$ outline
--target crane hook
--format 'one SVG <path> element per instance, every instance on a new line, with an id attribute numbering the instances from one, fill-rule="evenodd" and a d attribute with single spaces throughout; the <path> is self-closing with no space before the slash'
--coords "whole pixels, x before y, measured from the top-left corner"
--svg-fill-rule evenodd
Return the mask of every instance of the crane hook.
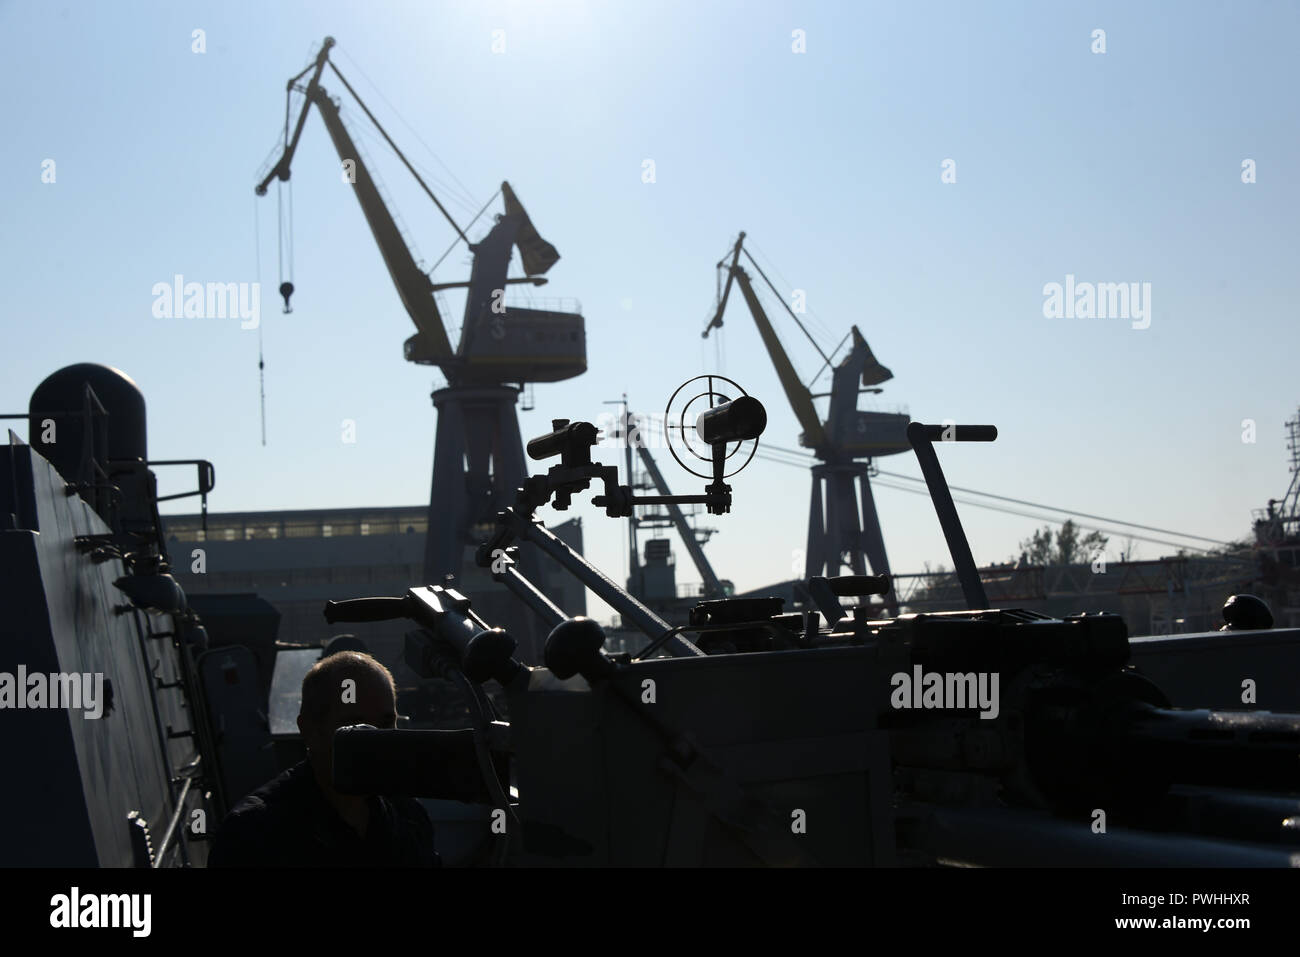
<path id="1" fill-rule="evenodd" d="M 290 304 L 290 298 L 294 291 L 294 286 L 291 282 L 285 281 L 280 284 L 279 291 L 284 299 L 284 306 L 283 313 L 288 314 L 292 312 Z"/>

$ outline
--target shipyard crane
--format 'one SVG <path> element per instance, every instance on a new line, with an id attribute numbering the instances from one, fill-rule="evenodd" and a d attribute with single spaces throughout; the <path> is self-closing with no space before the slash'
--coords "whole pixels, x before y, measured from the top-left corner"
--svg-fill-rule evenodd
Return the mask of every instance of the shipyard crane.
<path id="1" fill-rule="evenodd" d="M 716 265 L 728 272 L 714 315 L 701 335 L 706 338 L 713 329 L 721 327 L 733 281 L 739 287 L 795 415 L 803 429 L 798 442 L 813 452 L 818 464 L 813 465 L 804 578 L 839 575 L 843 565 L 856 575 L 867 574 L 864 557 L 873 574 L 890 575 L 888 560 L 870 482 L 872 458 L 912 450 L 906 436 L 909 415 L 857 410 L 859 392 L 881 392 L 876 386 L 892 378 L 892 373 L 877 361 L 856 325 L 851 328 L 852 347 L 832 372 L 831 392 L 815 394 L 801 381 L 755 291 L 750 276 L 740 263 L 742 253 L 783 305 L 784 299 L 743 245 L 746 234 L 741 232 L 731 253 Z M 812 338 L 787 303 L 786 309 L 829 366 L 831 361 Z M 829 395 L 829 415 L 823 423 L 816 409 L 814 399 Z M 883 601 L 892 614 L 898 613 L 893 590 Z"/>
<path id="2" fill-rule="evenodd" d="M 403 345 L 406 360 L 439 367 L 448 383 L 431 394 L 438 416 L 424 566 L 425 581 L 443 583 L 449 575 L 459 580 L 466 565 L 465 548 L 477 545 L 498 510 L 509 505 L 527 476 L 515 405 L 526 383 L 559 381 L 580 375 L 586 368 L 584 319 L 580 313 L 505 306 L 504 287 L 521 283 L 540 285 L 560 254 L 539 235 L 508 182 L 501 183 L 504 210 L 484 239 L 473 244 L 328 56 L 335 40 L 326 36 L 313 63 L 287 82 L 287 97 L 298 91 L 306 98 L 290 135 L 287 104 L 283 153 L 255 189 L 262 196 L 273 179 L 286 180 L 311 106 L 318 109 L 400 298 L 417 331 Z M 322 87 L 321 78 L 327 65 L 472 252 L 473 260 L 469 281 L 435 284 L 414 258 L 340 114 L 340 104 Z M 450 287 L 467 289 L 460 341 L 453 349 L 435 294 Z M 513 247 L 519 250 L 525 278 L 507 278 Z M 520 626 L 524 653 L 539 661 L 540 647 L 528 648 L 532 622 Z M 519 555 L 527 568 L 535 564 L 526 548 Z M 281 286 L 287 307 L 292 284 Z"/>
<path id="3" fill-rule="evenodd" d="M 706 541 L 710 530 L 693 528 L 680 505 L 671 501 L 664 504 L 665 511 L 656 515 L 628 515 L 629 567 L 628 590 L 640 601 L 659 606 L 656 610 L 672 612 L 681 604 L 676 599 L 675 587 L 672 595 L 655 594 L 657 586 L 663 588 L 663 583 L 650 580 L 654 571 L 667 561 L 667 554 L 658 551 L 657 543 L 667 546 L 667 539 L 650 539 L 646 544 L 647 550 L 644 564 L 638 552 L 638 531 L 644 527 L 663 528 L 670 526 L 676 530 L 701 578 L 702 594 L 690 597 L 691 606 L 700 598 L 712 600 L 728 597 L 733 591 L 732 583 L 719 578 L 703 551 L 701 534 Z M 624 397 L 619 421 L 607 433 L 610 438 L 623 439 L 626 472 L 633 487 L 652 488 L 667 499 L 673 494 L 651 453 L 647 439 L 652 427 L 650 421 L 631 412 Z M 634 478 L 634 449 L 649 480 L 649 485 L 639 487 Z"/>

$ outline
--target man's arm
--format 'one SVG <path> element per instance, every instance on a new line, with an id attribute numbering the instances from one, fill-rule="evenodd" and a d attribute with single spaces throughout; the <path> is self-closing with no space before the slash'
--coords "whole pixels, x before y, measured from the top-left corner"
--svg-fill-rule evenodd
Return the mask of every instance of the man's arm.
<path id="1" fill-rule="evenodd" d="M 268 865 L 267 851 L 272 846 L 269 817 L 266 806 L 260 802 L 241 805 L 227 815 L 217 833 L 210 852 L 207 866 L 211 868 L 232 867 L 263 867 Z"/>

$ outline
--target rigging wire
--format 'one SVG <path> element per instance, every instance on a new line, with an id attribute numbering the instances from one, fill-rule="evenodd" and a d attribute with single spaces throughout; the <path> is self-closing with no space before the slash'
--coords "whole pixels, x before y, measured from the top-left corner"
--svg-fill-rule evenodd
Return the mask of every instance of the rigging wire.
<path id="1" fill-rule="evenodd" d="M 746 249 L 752 248 L 764 261 L 768 266 L 769 270 L 788 288 L 793 290 L 794 286 L 776 267 L 774 261 L 769 257 L 747 236 Z M 834 333 L 827 324 L 815 311 L 805 305 L 805 315 L 824 337 L 829 338 L 833 337 Z"/>
<path id="2" fill-rule="evenodd" d="M 293 237 L 292 182 L 288 188 L 288 216 L 286 221 L 283 181 L 277 180 L 277 217 L 278 221 L 277 234 L 278 269 L 280 283 L 278 292 L 285 297 L 284 314 L 292 311 L 288 301 L 294 290 L 292 281 L 293 271 Z M 289 267 L 287 276 L 285 269 L 285 258 L 286 248 L 288 252 Z"/>
<path id="3" fill-rule="evenodd" d="M 277 226 L 278 274 L 281 285 L 286 280 L 285 263 L 286 239 L 285 202 L 283 182 L 277 181 Z"/>
<path id="4" fill-rule="evenodd" d="M 482 215 L 490 205 L 502 192 L 499 188 L 479 210 L 465 228 L 466 234 L 472 228 L 474 224 Z M 460 237 L 457 237 L 443 254 L 427 272 L 431 275 L 452 251 L 460 241 Z"/>
<path id="5" fill-rule="evenodd" d="M 788 303 L 784 299 L 753 256 L 742 248 L 751 263 L 786 311 L 794 320 L 800 329 L 819 354 L 827 361 L 830 361 L 820 345 L 808 330 Z"/>
<path id="6" fill-rule="evenodd" d="M 848 340 L 852 331 L 846 333 L 814 376 L 808 382 L 806 386 L 810 392 L 817 380 L 827 369 L 831 367 L 831 362 L 834 356 L 838 354 Z"/>
<path id="7" fill-rule="evenodd" d="M 356 122 L 354 113 L 349 109 L 340 108 L 338 114 L 357 148 L 357 162 L 366 168 L 372 182 L 396 227 L 400 238 L 419 268 L 423 270 L 425 261 L 421 250 L 412 232 L 399 210 L 396 202 L 370 151 L 375 145 L 375 141 L 369 135 L 366 127 Z M 395 150 L 390 147 L 384 147 L 392 155 L 397 156 Z"/>
<path id="8" fill-rule="evenodd" d="M 462 238 L 469 242 L 463 231 L 441 202 L 406 158 L 368 107 L 334 63 L 328 63 L 332 70 L 378 131 L 390 145 L 430 199 Z"/>
<path id="9" fill-rule="evenodd" d="M 289 272 L 287 281 L 292 284 L 294 273 L 294 243 L 293 234 L 294 226 L 293 203 L 293 184 L 291 179 L 287 186 L 288 198 L 288 221 L 287 240 L 289 260 Z"/>
<path id="10" fill-rule="evenodd" d="M 954 490 L 1046 510 L 1094 520 L 1106 522 L 1158 533 L 1209 542 L 1217 546 L 1224 546 L 1230 544 L 1221 540 L 1189 533 L 1184 533 L 1174 530 L 1140 524 L 1102 516 L 1030 502 L 1022 499 L 955 486 L 949 486 Z M 900 478 L 923 483 L 924 479 L 881 470 L 879 474 L 892 478 Z"/>
<path id="11" fill-rule="evenodd" d="M 474 211 L 473 204 L 462 199 L 446 182 L 435 175 L 424 165 L 408 159 L 410 165 L 432 183 L 438 186 L 449 203 L 456 205 L 459 210 L 466 213 Z M 349 131 L 355 140 L 362 140 L 370 150 L 382 151 L 394 158 L 401 159 L 393 148 L 381 139 L 374 136 L 369 129 L 354 122 L 350 122 Z M 345 110 L 340 110 L 340 115 L 344 114 Z"/>
<path id="12" fill-rule="evenodd" d="M 773 297 L 782 306 L 787 305 L 777 296 L 773 296 L 772 292 L 760 283 L 751 283 L 751 288 L 755 296 L 763 306 L 769 320 L 769 324 L 775 333 L 787 360 L 795 375 L 801 385 L 807 381 L 809 385 L 804 387 L 811 393 L 811 382 L 805 378 L 805 357 L 801 350 L 798 354 L 789 347 L 787 338 L 782 335 L 783 329 L 772 319 L 779 314 L 772 302 Z M 767 356 L 766 346 L 761 354 Z M 804 330 L 806 336 L 808 331 Z"/>
<path id="13" fill-rule="evenodd" d="M 402 124 L 407 128 L 439 165 L 443 167 L 462 192 L 462 198 L 472 209 L 474 200 L 473 194 L 455 175 L 451 169 L 432 149 L 419 134 L 417 130 L 408 122 L 386 97 L 378 86 L 353 59 L 344 49 L 336 44 L 335 48 L 349 61 L 350 66 L 356 70 L 378 95 Z"/>
<path id="14" fill-rule="evenodd" d="M 1115 524 L 1127 526 L 1156 533 L 1209 542 L 1217 546 L 1222 546 L 1231 544 L 1218 539 L 1170 529 L 1140 524 L 1070 509 L 1060 508 L 1013 497 L 982 491 L 955 485 L 949 485 L 950 490 L 981 496 L 1024 506 Z M 798 450 L 767 444 L 764 449 L 782 453 L 810 463 L 815 459 L 812 455 Z M 924 484 L 925 480 L 920 477 L 877 469 L 878 474 L 893 479 L 898 479 Z"/>
<path id="15" fill-rule="evenodd" d="M 1106 525 L 1095 525 L 1076 521 L 1077 527 L 1112 534 L 1121 534 L 1136 541 L 1149 542 L 1154 545 L 1164 545 L 1178 549 L 1191 549 L 1197 551 L 1209 551 L 1208 547 L 1201 545 L 1189 545 L 1132 533 L 1124 529 L 1111 528 Z M 1023 511 L 978 501 L 974 499 L 954 497 L 952 501 L 978 508 L 983 508 L 1038 521 L 1048 521 L 1053 524 L 1063 524 L 1061 520 L 1048 515 L 1037 515 L 1032 512 Z M 927 489 L 919 489 L 909 485 L 894 485 L 893 482 L 875 480 L 871 482 L 872 488 L 892 489 L 917 495 L 930 495 Z M 783 465 L 789 465 L 793 468 L 808 468 L 806 463 L 797 462 L 771 454 L 765 450 L 760 450 L 754 457 Z M 1056 508 L 1012 498 L 1009 501 L 1049 511 L 1065 512 L 1073 517 L 1076 512 L 1070 512 L 1062 508 Z M 1202 538 L 1206 541 L 1215 542 L 1219 545 L 1226 545 L 1226 543 L 1202 536 L 1193 536 L 1168 529 L 1153 529 L 1153 531 L 1189 538 Z M 1119 519 L 1099 519 L 1109 523 L 1149 529 L 1148 525 L 1140 525 Z M 1005 495 L 993 495 L 987 492 L 977 492 L 973 489 L 962 489 L 962 492 L 996 498 L 1006 498 Z M 880 475 L 888 475 L 912 481 L 925 481 L 914 476 L 894 474 L 880 471 Z M 949 489 L 958 489 L 962 486 L 950 485 Z"/>
<path id="16" fill-rule="evenodd" d="M 283 262 L 283 198 L 282 181 L 277 179 L 277 230 L 278 274 L 282 283 L 284 277 Z"/>
<path id="17" fill-rule="evenodd" d="M 1132 533 L 1121 529 L 1100 525 L 1075 522 L 1078 528 L 1097 531 L 1111 535 L 1122 535 L 1133 540 L 1175 548 L 1209 553 L 1210 549 L 1204 546 L 1191 545 Z M 954 500 L 970 507 L 980 508 L 1057 524 L 1064 524 L 1058 519 L 1029 513 L 967 498 L 954 498 Z M 926 497 L 930 494 L 926 490 L 885 482 L 873 482 L 873 487 L 888 488 Z"/>
<path id="18" fill-rule="evenodd" d="M 262 324 L 260 318 L 257 326 L 258 334 L 258 360 L 261 430 L 261 441 L 264 448 L 266 445 L 266 419 L 263 340 Z M 255 277 L 260 299 L 260 221 L 258 197 L 254 196 L 255 250 Z"/>
<path id="19" fill-rule="evenodd" d="M 1075 523 L 1080 528 L 1117 535 L 1122 534 L 1133 540 L 1155 545 L 1163 545 L 1180 549 L 1191 549 L 1197 551 L 1208 551 L 1204 546 L 1186 545 L 1157 538 L 1124 532 L 1119 529 L 1085 523 Z M 981 508 L 1037 521 L 1047 521 L 1054 524 L 1063 524 L 1060 519 L 1054 519 L 1046 515 L 1037 515 L 1028 512 L 996 505 L 954 495 L 953 501 L 975 508 Z M 871 487 L 895 490 L 929 498 L 931 494 L 925 489 L 916 489 L 906 485 L 895 485 L 890 482 L 873 481 Z M 800 463 L 775 458 L 769 455 L 757 454 L 755 458 L 803 469 Z"/>
<path id="20" fill-rule="evenodd" d="M 284 147 L 287 148 L 289 140 L 290 111 L 293 92 L 292 85 L 286 88 L 285 113 L 283 136 Z"/>

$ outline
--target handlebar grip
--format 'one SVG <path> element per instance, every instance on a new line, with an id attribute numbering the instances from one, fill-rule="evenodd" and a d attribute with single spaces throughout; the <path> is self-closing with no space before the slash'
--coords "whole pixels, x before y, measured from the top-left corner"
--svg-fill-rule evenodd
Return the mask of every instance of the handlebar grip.
<path id="1" fill-rule="evenodd" d="M 919 441 L 941 442 L 946 441 L 957 441 L 962 442 L 971 441 L 990 442 L 996 440 L 998 432 L 996 426 L 990 425 L 929 425 L 911 421 L 907 428 L 907 438 L 914 444 Z"/>
<path id="2" fill-rule="evenodd" d="M 328 623 L 343 622 L 372 622 L 398 619 L 408 617 L 409 607 L 406 597 L 373 597 L 339 601 L 330 600 L 325 603 L 324 616 Z"/>

